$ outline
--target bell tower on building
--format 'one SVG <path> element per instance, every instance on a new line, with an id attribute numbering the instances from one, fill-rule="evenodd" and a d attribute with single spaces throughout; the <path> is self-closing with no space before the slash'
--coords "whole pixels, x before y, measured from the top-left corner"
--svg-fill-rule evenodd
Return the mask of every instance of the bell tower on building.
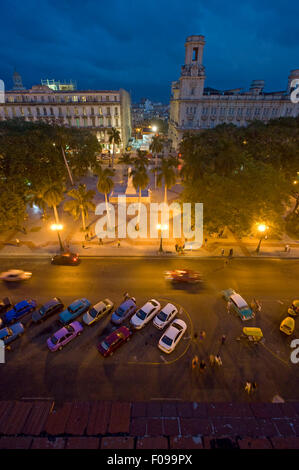
<path id="1" fill-rule="evenodd" d="M 204 88 L 205 74 L 205 69 L 202 64 L 203 50 L 205 43 L 204 35 L 193 35 L 187 37 L 185 45 L 185 64 L 181 67 L 180 88 L 180 99 L 198 99 L 202 97 Z"/>

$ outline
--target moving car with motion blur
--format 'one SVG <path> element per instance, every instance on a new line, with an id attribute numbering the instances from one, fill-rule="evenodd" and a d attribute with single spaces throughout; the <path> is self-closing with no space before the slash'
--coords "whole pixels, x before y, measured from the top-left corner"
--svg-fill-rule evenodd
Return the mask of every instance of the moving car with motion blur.
<path id="1" fill-rule="evenodd" d="M 294 318 L 290 317 L 287 317 L 281 322 L 280 327 L 280 331 L 281 331 L 287 335 L 291 335 L 294 331 L 295 327 L 295 322 Z"/>
<path id="2" fill-rule="evenodd" d="M 288 314 L 292 316 L 297 316 L 299 313 L 299 300 L 294 300 L 291 305 L 288 309 Z"/>
<path id="3" fill-rule="evenodd" d="M 23 324 L 19 322 L 14 324 L 9 327 L 6 327 L 0 330 L 0 340 L 4 341 L 5 346 L 21 336 L 24 332 L 25 330 Z"/>
<path id="4" fill-rule="evenodd" d="M 161 330 L 162 329 L 169 323 L 173 320 L 178 312 L 177 308 L 173 305 L 173 304 L 169 303 L 168 304 L 164 306 L 162 310 L 156 315 L 153 321 L 153 325 L 157 328 Z"/>
<path id="5" fill-rule="evenodd" d="M 87 311 L 91 305 L 91 304 L 86 298 L 82 298 L 76 300 L 71 304 L 67 307 L 67 309 L 60 313 L 59 316 L 59 322 L 63 325 L 69 324 L 69 323 L 73 321 L 79 316 Z"/>
<path id="6" fill-rule="evenodd" d="M 72 340 L 78 336 L 80 336 L 83 330 L 83 327 L 81 323 L 77 321 L 75 321 L 58 330 L 52 337 L 48 338 L 47 343 L 49 350 L 53 352 L 58 350 L 62 350 L 63 346 L 64 346 Z"/>
<path id="7" fill-rule="evenodd" d="M 6 272 L 2 272 L 0 275 L 0 279 L 6 282 L 17 282 L 30 279 L 32 277 L 32 273 L 30 272 L 26 272 L 22 270 L 13 270 L 13 269 Z"/>
<path id="8" fill-rule="evenodd" d="M 71 266 L 78 265 L 80 261 L 79 259 L 79 255 L 74 253 L 68 252 L 64 252 L 66 253 L 63 253 L 53 256 L 51 260 L 51 264 L 56 265 L 67 265 Z"/>
<path id="9" fill-rule="evenodd" d="M 151 299 L 131 317 L 130 322 L 131 325 L 136 329 L 140 329 L 144 327 L 157 313 L 161 308 L 161 307 L 160 303 L 156 300 L 155 299 Z"/>
<path id="10" fill-rule="evenodd" d="M 159 349 L 168 354 L 173 352 L 179 342 L 182 338 L 187 329 L 187 325 L 183 320 L 179 319 L 175 319 L 170 325 L 166 331 L 162 336 L 159 341 L 158 345 Z"/>
<path id="11" fill-rule="evenodd" d="M 26 299 L 16 304 L 11 310 L 7 311 L 0 321 L 0 327 L 3 322 L 4 325 L 8 325 L 13 323 L 17 320 L 21 318 L 28 313 L 33 312 L 37 306 L 37 302 L 35 300 L 31 299 Z"/>
<path id="12" fill-rule="evenodd" d="M 92 307 L 89 311 L 84 314 L 83 318 L 83 322 L 87 325 L 91 325 L 93 324 L 102 318 L 112 310 L 114 306 L 114 303 L 109 299 L 107 298 L 102 301 L 99 302 Z"/>
<path id="13" fill-rule="evenodd" d="M 230 302 L 230 304 L 233 309 L 243 321 L 249 320 L 255 317 L 255 313 L 253 311 L 248 305 L 246 301 L 238 294 L 232 289 L 230 287 L 229 289 L 222 291 L 222 295 L 227 302 Z"/>
<path id="14" fill-rule="evenodd" d="M 32 313 L 32 321 L 35 323 L 41 322 L 53 315 L 53 314 L 61 312 L 63 310 L 64 306 L 61 300 L 60 299 L 55 297 L 46 303 L 39 309 Z"/>
<path id="15" fill-rule="evenodd" d="M 115 350 L 119 348 L 124 343 L 129 341 L 132 334 L 131 330 L 124 326 L 121 327 L 114 331 L 110 334 L 103 340 L 99 343 L 98 347 L 98 351 L 105 357 L 107 357 L 113 354 Z"/>
<path id="16" fill-rule="evenodd" d="M 170 281 L 173 283 L 198 284 L 197 283 L 203 282 L 199 273 L 192 270 L 178 269 L 179 270 L 167 271 L 165 274 L 165 279 Z"/>
<path id="17" fill-rule="evenodd" d="M 112 323 L 118 325 L 122 323 L 128 318 L 135 313 L 137 309 L 136 302 L 135 298 L 130 298 L 126 300 L 113 312 L 111 319 Z"/>

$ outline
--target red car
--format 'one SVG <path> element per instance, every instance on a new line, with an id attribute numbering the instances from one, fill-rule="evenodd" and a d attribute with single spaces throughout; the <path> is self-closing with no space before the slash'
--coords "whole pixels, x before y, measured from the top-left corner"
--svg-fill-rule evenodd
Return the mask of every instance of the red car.
<path id="1" fill-rule="evenodd" d="M 197 283 L 202 281 L 200 274 L 194 271 L 190 270 L 185 270 L 181 269 L 183 270 L 177 270 L 169 271 L 165 273 L 165 279 L 170 280 L 175 283 Z"/>
<path id="2" fill-rule="evenodd" d="M 105 357 L 112 355 L 114 351 L 120 347 L 121 345 L 129 340 L 132 333 L 127 327 L 123 326 L 121 326 L 121 327 L 114 331 L 109 335 L 102 341 L 99 343 L 98 348 L 99 352 Z"/>

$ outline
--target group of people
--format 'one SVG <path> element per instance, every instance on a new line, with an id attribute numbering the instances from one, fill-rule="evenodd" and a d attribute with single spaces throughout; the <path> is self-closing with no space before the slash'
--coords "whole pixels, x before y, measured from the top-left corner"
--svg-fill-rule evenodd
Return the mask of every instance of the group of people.
<path id="1" fill-rule="evenodd" d="M 257 386 L 256 382 L 253 382 L 247 381 L 244 388 L 246 393 L 248 393 L 249 396 L 252 393 L 256 391 L 257 387 Z"/>
<path id="2" fill-rule="evenodd" d="M 206 369 L 207 365 L 205 361 L 203 359 L 201 360 L 200 361 L 197 355 L 195 355 L 192 360 L 191 365 L 192 366 L 192 370 L 198 369 L 202 372 Z M 209 362 L 211 367 L 217 366 L 220 367 L 223 365 L 222 360 L 220 355 L 219 353 L 215 355 L 211 354 L 209 357 Z M 200 331 L 198 335 L 198 333 L 194 333 L 194 340 L 195 342 L 200 341 L 200 342 L 204 340 L 206 336 L 206 332 L 204 331 Z M 220 339 L 221 346 L 225 343 L 226 339 L 226 335 L 222 335 Z"/>

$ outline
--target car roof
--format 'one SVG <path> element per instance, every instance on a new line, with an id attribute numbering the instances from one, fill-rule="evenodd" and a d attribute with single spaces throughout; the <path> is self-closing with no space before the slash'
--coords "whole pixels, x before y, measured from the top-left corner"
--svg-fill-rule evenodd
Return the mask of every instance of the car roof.
<path id="1" fill-rule="evenodd" d="M 47 308 L 51 306 L 55 305 L 62 302 L 59 301 L 61 300 L 56 299 L 58 298 L 54 298 L 50 300 L 44 304 L 43 305 L 41 308 Z"/>
<path id="2" fill-rule="evenodd" d="M 24 307 L 28 305 L 28 300 L 24 300 L 20 302 L 15 305 L 15 307 L 20 308 Z"/>
<path id="3" fill-rule="evenodd" d="M 82 299 L 78 299 L 74 301 L 70 304 L 70 306 L 75 307 L 82 304 Z"/>
<path id="4" fill-rule="evenodd" d="M 135 302 L 131 299 L 128 299 L 123 302 L 122 302 L 120 306 L 121 308 L 126 310 L 127 309 L 132 306 L 135 306 Z"/>
<path id="5" fill-rule="evenodd" d="M 174 304 L 169 303 L 163 307 L 162 311 L 167 314 L 169 314 L 175 309 L 177 308 L 173 305 Z"/>
<path id="6" fill-rule="evenodd" d="M 102 301 L 99 302 L 92 307 L 94 309 L 97 311 L 101 310 L 106 307 L 106 304 Z"/>
<path id="7" fill-rule="evenodd" d="M 68 329 L 67 331 L 66 327 L 64 327 L 54 333 L 53 336 L 54 336 L 58 339 L 59 339 L 64 336 L 65 336 L 66 333 L 68 333 Z"/>
<path id="8" fill-rule="evenodd" d="M 127 328 L 123 326 L 115 330 L 102 341 L 104 341 L 108 343 L 110 345 L 117 339 L 118 333 L 126 333 Z"/>
<path id="9" fill-rule="evenodd" d="M 6 272 L 8 273 L 5 274 L 12 275 L 16 275 L 24 272 L 21 270 L 13 270 L 13 269 Z"/>
<path id="10" fill-rule="evenodd" d="M 179 329 L 174 326 L 177 324 L 184 328 L 186 325 L 184 321 L 177 319 L 178 320 L 174 320 L 166 331 L 165 333 L 169 338 L 173 340 L 177 334 Z"/>
<path id="11" fill-rule="evenodd" d="M 154 307 L 158 306 L 158 302 L 156 300 L 152 299 L 146 303 L 142 308 L 141 306 L 141 311 L 142 309 L 145 313 L 149 313 L 147 312 L 149 311 Z M 153 305 L 153 302 L 157 303 L 155 304 L 157 305 Z"/>
<path id="12" fill-rule="evenodd" d="M 239 308 L 248 307 L 248 305 L 246 301 L 238 294 L 232 294 L 230 298 Z"/>

